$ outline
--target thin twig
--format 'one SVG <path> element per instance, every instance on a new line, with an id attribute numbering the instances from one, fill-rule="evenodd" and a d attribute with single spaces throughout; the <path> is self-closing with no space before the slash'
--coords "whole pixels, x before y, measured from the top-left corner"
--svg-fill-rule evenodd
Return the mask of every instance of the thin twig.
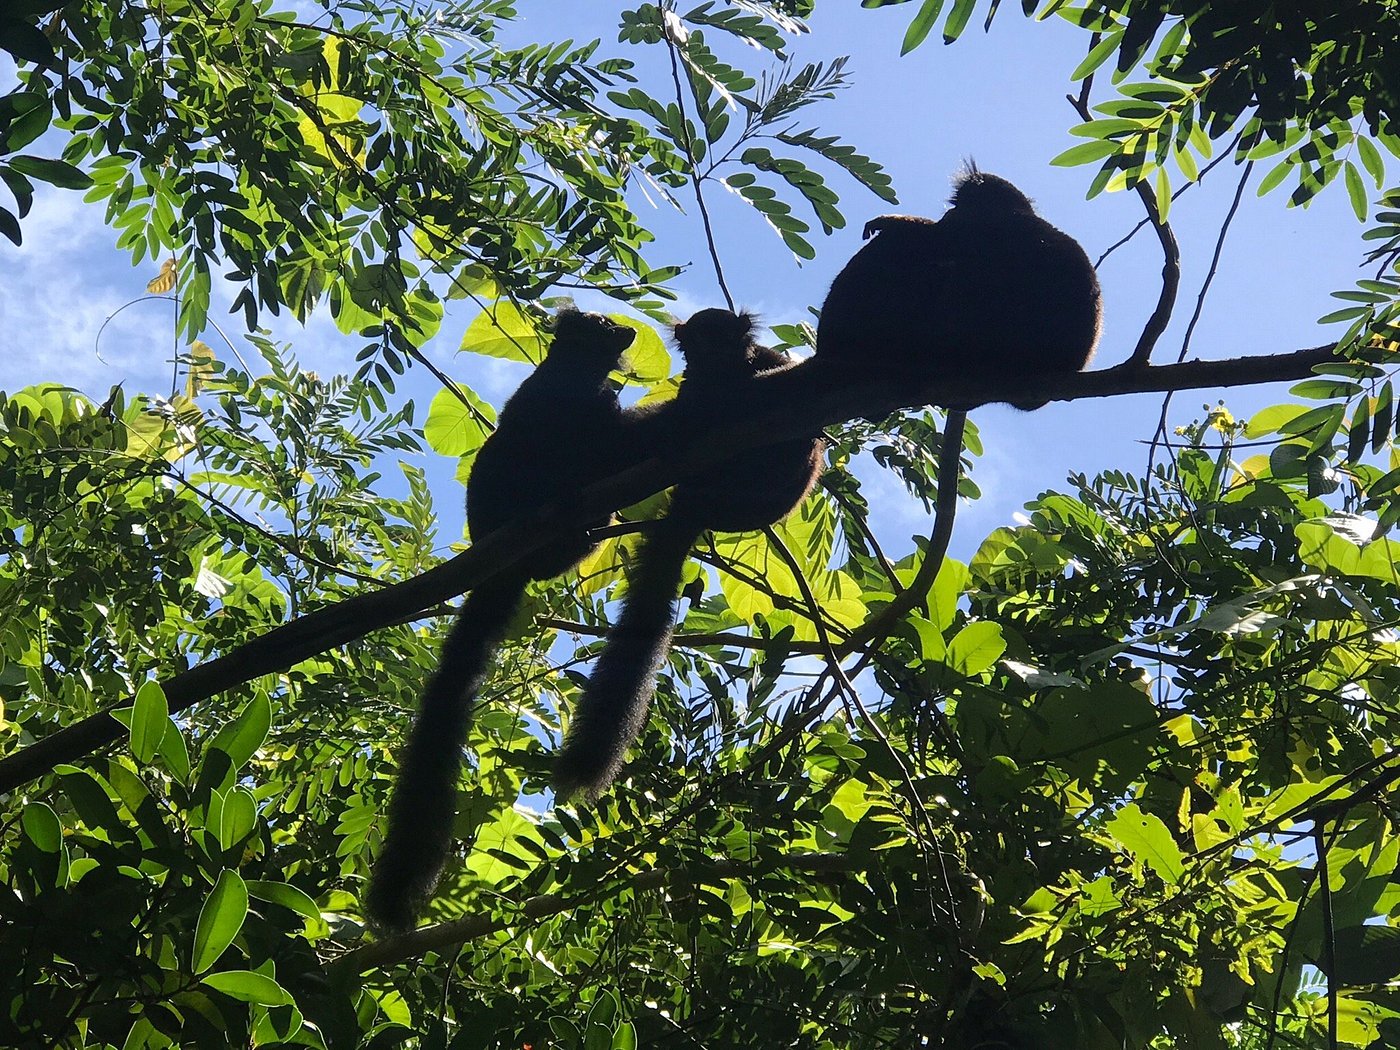
<path id="1" fill-rule="evenodd" d="M 1182 195 L 1201 184 L 1208 173 L 1232 155 L 1242 136 L 1237 134 L 1234 141 L 1226 149 L 1222 151 L 1201 170 L 1194 181 L 1187 182 L 1174 191 L 1171 197 L 1172 202 L 1176 202 Z M 1145 217 L 1136 224 L 1128 233 L 1105 249 L 1095 263 L 1094 268 L 1098 270 L 1111 254 L 1131 241 L 1138 232 L 1149 224 L 1151 218 Z"/>
<path id="2" fill-rule="evenodd" d="M 713 228 L 701 184 L 703 178 L 699 174 L 685 106 L 685 94 L 680 77 L 678 51 L 680 46 L 674 37 L 670 19 L 677 17 L 671 4 L 662 4 L 660 12 L 663 36 L 667 44 L 680 119 L 681 137 L 691 175 L 690 181 L 694 191 L 710 256 L 714 267 L 718 286 L 730 311 L 735 310 L 735 301 L 727 285 L 719 255 Z"/>
<path id="3" fill-rule="evenodd" d="M 478 406 L 469 399 L 458 383 L 440 369 L 416 347 L 408 344 L 407 349 L 410 356 L 424 366 L 469 412 L 479 423 L 489 430 L 495 430 L 495 425 Z"/>
<path id="4" fill-rule="evenodd" d="M 487 936 L 526 922 L 566 913 L 588 902 L 593 894 L 541 894 L 516 903 L 512 915 L 477 914 L 441 924 L 425 926 L 405 934 L 376 941 L 346 953 L 328 964 L 328 970 L 347 976 L 368 972 L 431 951 Z M 769 871 L 786 870 L 814 874 L 836 874 L 857 870 L 849 854 L 814 853 L 793 855 L 774 862 L 760 864 L 725 860 L 703 865 L 688 864 L 681 868 L 657 868 L 631 873 L 629 882 L 634 891 L 658 888 L 679 877 L 692 885 L 701 880 L 713 880 L 717 886 L 726 880 L 757 876 Z"/>
<path id="5" fill-rule="evenodd" d="M 942 567 L 951 539 L 957 504 L 957 480 L 960 476 L 962 439 L 967 414 L 962 411 L 949 411 L 946 417 L 938 468 L 939 483 L 935 508 L 935 526 L 925 550 L 924 559 L 909 587 L 853 632 L 846 643 L 838 650 L 843 655 L 863 647 L 881 637 L 889 627 L 920 603 L 924 603 Z M 857 666 L 857 674 L 869 660 L 869 653 Z"/>
<path id="6" fill-rule="evenodd" d="M 1184 361 L 1189 351 L 1192 336 L 1202 314 L 1206 298 L 1217 273 L 1227 235 L 1240 205 L 1245 187 L 1252 172 L 1254 161 L 1249 161 L 1245 165 L 1231 204 L 1218 235 L 1207 274 L 1197 295 L 1195 307 L 1185 332 L 1177 359 L 1178 363 Z M 1156 433 L 1163 441 L 1167 441 L 1167 418 L 1173 392 L 1167 391 L 1162 402 Z M 1155 438 L 1150 447 L 1146 474 L 1151 475 L 1154 466 L 1157 443 Z"/>
<path id="7" fill-rule="evenodd" d="M 900 773 L 900 784 L 906 793 L 911 812 L 912 829 L 919 843 L 921 856 L 926 865 L 928 849 L 935 853 L 946 899 L 946 913 L 955 931 L 960 931 L 954 894 L 937 832 L 923 800 L 919 794 L 912 771 L 864 704 L 844 668 L 822 621 L 821 609 L 801 566 L 773 527 L 764 530 L 770 544 L 778 551 L 792 572 L 809 610 L 809 617 L 815 625 L 829 671 L 838 684 L 849 707 L 854 707 L 866 729 L 884 748 Z M 937 911 L 937 902 L 930 898 L 931 911 Z"/>
<path id="8" fill-rule="evenodd" d="M 898 578 L 895 568 L 886 556 L 868 523 L 867 516 L 851 506 L 850 502 L 834 483 L 823 478 L 822 487 L 848 514 L 850 519 L 865 540 L 876 560 L 885 574 L 895 595 L 901 594 L 904 589 Z"/>
<path id="9" fill-rule="evenodd" d="M 1162 218 L 1158 212 L 1155 192 L 1144 182 L 1138 181 L 1134 188 L 1147 210 L 1147 216 L 1157 235 L 1163 251 L 1162 286 L 1158 301 L 1147 321 L 1135 347 L 1126 365 L 1130 367 L 1146 366 L 1150 361 L 1152 350 L 1170 322 L 1181 277 L 1180 249 L 1170 224 Z M 1066 96 L 1067 100 L 1085 122 L 1092 120 L 1085 94 L 1081 93 L 1081 97 Z"/>
<path id="10" fill-rule="evenodd" d="M 799 655 L 822 655 L 824 650 L 820 642 L 791 639 L 767 638 L 735 632 L 694 632 L 673 634 L 671 644 L 682 647 L 704 648 L 715 645 L 743 649 L 760 650 L 773 653 L 789 653 Z M 591 625 L 556 617 L 543 617 L 535 621 L 536 626 L 545 629 L 559 630 L 570 634 L 600 638 L 606 636 L 608 629 L 605 625 Z"/>
<path id="11" fill-rule="evenodd" d="M 1322 913 L 1323 935 L 1323 967 L 1327 976 L 1328 1050 L 1338 1050 L 1338 980 L 1335 931 L 1325 822 L 1320 820 L 1315 823 L 1314 836 L 1317 858 L 1319 893 L 1319 904 Z"/>

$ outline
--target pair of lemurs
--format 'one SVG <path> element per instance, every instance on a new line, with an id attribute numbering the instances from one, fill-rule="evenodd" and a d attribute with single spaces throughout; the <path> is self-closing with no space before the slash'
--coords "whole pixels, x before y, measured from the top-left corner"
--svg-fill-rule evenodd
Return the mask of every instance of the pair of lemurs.
<path id="1" fill-rule="evenodd" d="M 1091 357 L 1099 335 L 1100 294 L 1093 268 L 1079 244 L 1039 217 L 1028 199 L 1008 181 L 973 169 L 958 176 L 950 208 L 939 220 L 884 215 L 866 225 L 867 243 L 838 275 L 822 308 L 814 359 L 791 367 L 811 370 L 812 381 L 834 385 L 876 379 L 907 387 L 961 377 L 1052 376 L 1080 370 Z M 468 522 L 475 537 L 564 500 L 593 481 L 617 472 L 631 449 L 682 435 L 689 422 L 766 371 L 789 366 L 785 355 L 756 344 L 750 317 L 709 308 L 674 328 L 686 362 L 685 381 L 675 402 L 656 410 L 622 409 L 607 378 L 634 337 L 631 330 L 597 314 L 561 313 L 548 356 L 503 408 L 496 431 L 479 452 L 468 487 Z M 668 514 L 652 528 L 629 581 L 628 595 L 575 713 L 553 770 L 555 793 L 596 798 L 611 783 L 644 723 L 657 671 L 670 644 L 676 591 L 690 548 L 705 530 L 752 531 L 777 522 L 802 501 L 819 475 L 824 443 L 817 437 L 749 450 L 676 484 Z M 585 527 L 536 551 L 513 570 L 470 593 L 445 641 L 439 666 L 427 686 L 389 809 L 389 830 L 372 877 L 368 913 L 384 929 L 410 927 L 449 853 L 462 741 L 490 659 L 529 581 L 563 574 L 594 548 Z M 957 485 L 956 449 L 939 487 Z M 950 409 L 949 432 L 956 433 L 968 405 Z M 1032 410 L 1045 402 L 1019 402 L 1016 407 Z"/>
<path id="2" fill-rule="evenodd" d="M 476 538 L 575 495 L 592 482 L 617 472 L 635 452 L 677 438 L 715 402 L 761 372 L 789 364 L 785 355 L 756 344 L 750 317 L 712 308 L 675 327 L 676 340 L 686 360 L 685 383 L 674 402 L 649 409 L 622 409 L 608 378 L 633 340 L 632 330 L 597 313 L 561 312 L 547 356 L 503 407 L 495 431 L 479 451 L 468 485 L 467 519 Z M 677 483 L 667 515 L 656 523 L 642 549 L 623 608 L 577 708 L 553 772 L 555 794 L 596 798 L 613 780 L 646 718 L 658 669 L 670 645 L 676 589 L 692 544 L 707 530 L 746 531 L 762 528 L 782 518 L 806 496 L 819 471 L 824 443 L 815 437 L 740 453 L 717 467 Z M 450 847 L 462 742 L 487 666 L 530 582 L 564 574 L 595 548 L 587 533 L 602 521 L 578 528 L 533 552 L 517 566 L 469 593 L 446 639 L 400 764 L 400 776 L 390 803 L 387 836 L 372 875 L 368 913 L 383 929 L 406 929 L 432 889 Z"/>

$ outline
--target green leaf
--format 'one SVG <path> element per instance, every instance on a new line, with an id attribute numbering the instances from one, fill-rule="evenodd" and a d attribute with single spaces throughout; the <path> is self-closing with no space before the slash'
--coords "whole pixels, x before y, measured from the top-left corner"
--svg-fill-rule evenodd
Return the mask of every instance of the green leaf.
<path id="1" fill-rule="evenodd" d="M 257 815 L 256 803 L 251 793 L 243 786 L 236 786 L 227 792 L 223 799 L 223 804 L 220 810 L 216 835 L 221 848 L 228 849 L 241 842 L 250 834 L 256 825 Z"/>
<path id="2" fill-rule="evenodd" d="M 59 765 L 54 768 L 63 791 L 69 799 L 77 815 L 89 829 L 102 832 L 115 838 L 125 828 L 116 807 L 96 774 L 84 768 L 67 765 Z"/>
<path id="3" fill-rule="evenodd" d="M 50 126 L 53 110 L 52 104 L 46 96 L 37 92 L 17 92 L 6 97 L 13 110 L 13 118 L 0 140 L 4 153 L 17 151 L 36 139 Z"/>
<path id="4" fill-rule="evenodd" d="M 479 398 L 468 388 L 459 385 L 454 389 L 441 389 L 432 399 L 424 426 L 424 437 L 430 447 L 440 455 L 458 457 L 475 453 L 486 440 L 497 417 L 493 406 Z"/>
<path id="5" fill-rule="evenodd" d="M 315 900 L 299 888 L 284 882 L 248 880 L 246 886 L 251 897 L 283 906 L 307 918 L 321 919 L 321 911 Z"/>
<path id="6" fill-rule="evenodd" d="M 1071 73 L 1069 79 L 1073 82 L 1079 82 L 1092 73 L 1117 51 L 1122 39 L 1122 31 L 1118 30 L 1104 35 L 1098 43 L 1090 49 L 1087 55 Z"/>
<path id="7" fill-rule="evenodd" d="M 1378 454 L 1389 440 L 1391 427 L 1393 420 L 1393 393 L 1391 381 L 1386 380 L 1377 395 L 1373 418 L 1371 451 Z"/>
<path id="8" fill-rule="evenodd" d="M 1370 399 L 1364 397 L 1359 399 L 1350 424 L 1348 433 L 1347 462 L 1358 463 L 1364 454 L 1371 437 L 1371 406 Z"/>
<path id="9" fill-rule="evenodd" d="M 22 245 L 22 233 L 18 219 L 7 209 L 0 207 L 0 233 L 17 246 Z"/>
<path id="10" fill-rule="evenodd" d="M 242 768 L 261 746 L 271 725 L 271 707 L 269 699 L 265 693 L 259 692 L 253 696 L 234 720 L 222 727 L 212 740 L 210 747 L 227 755 L 234 771 Z"/>
<path id="11" fill-rule="evenodd" d="M 1343 166 L 1345 184 L 1352 207 L 1358 221 L 1364 222 L 1368 214 L 1368 200 L 1363 180 L 1360 172 L 1352 161 L 1346 160 Z"/>
<path id="12" fill-rule="evenodd" d="M 944 27 L 943 37 L 945 44 L 951 44 L 959 38 L 965 28 L 976 5 L 977 0 L 956 0 Z"/>
<path id="13" fill-rule="evenodd" d="M 932 622 L 942 631 L 950 627 L 954 621 L 958 605 L 970 579 L 970 572 L 966 565 L 954 559 L 945 558 L 939 569 L 927 600 L 927 605 Z"/>
<path id="14" fill-rule="evenodd" d="M 610 319 L 633 329 L 637 333 L 624 356 L 623 363 L 627 374 L 639 382 L 650 385 L 664 380 L 670 376 L 672 369 L 671 357 L 659 333 L 649 324 L 621 314 L 611 314 Z"/>
<path id="15" fill-rule="evenodd" d="M 1169 176 L 1166 167 L 1159 167 L 1154 181 L 1157 213 L 1160 221 L 1164 223 L 1168 220 L 1172 199 L 1172 191 Z"/>
<path id="16" fill-rule="evenodd" d="M 544 336 L 529 317 L 507 300 L 500 300 L 473 319 L 463 336 L 460 350 L 487 356 L 537 365 L 544 357 Z"/>
<path id="17" fill-rule="evenodd" d="M 158 681 L 151 680 L 142 684 L 138 689 L 131 714 L 130 735 L 132 754 L 141 765 L 148 764 L 155 755 L 169 724 L 168 706 L 163 689 Z"/>
<path id="18" fill-rule="evenodd" d="M 41 158 L 25 155 L 19 155 L 9 158 L 10 165 L 15 170 L 36 179 L 66 189 L 89 189 L 93 184 L 92 179 L 78 168 L 61 160 Z"/>
<path id="19" fill-rule="evenodd" d="M 1310 410 L 1305 406 L 1293 403 L 1269 406 L 1256 413 L 1246 424 L 1245 436 L 1254 439 L 1278 432 L 1287 424 Z"/>
<path id="20" fill-rule="evenodd" d="M 1262 197 L 1266 195 L 1281 184 L 1286 178 L 1296 170 L 1296 163 L 1292 154 L 1282 160 L 1263 177 L 1257 190 L 1257 196 Z"/>
<path id="21" fill-rule="evenodd" d="M 1026 757 L 1043 759 L 1068 772 L 1083 784 L 1096 784 L 1111 792 L 1121 791 L 1150 764 L 1156 744 L 1157 716 L 1149 696 L 1122 682 L 1098 682 L 1089 687 L 1059 688 L 1047 692 L 1036 706 L 1035 732 L 1025 737 Z"/>
<path id="22" fill-rule="evenodd" d="M 55 811 L 42 802 L 31 802 L 24 807 L 21 814 L 21 826 L 26 837 L 36 848 L 45 853 L 59 853 L 63 847 L 62 825 Z"/>
<path id="23" fill-rule="evenodd" d="M 1367 924 L 1362 926 L 1338 929 L 1335 934 L 1336 982 L 1342 986 L 1384 986 L 1400 977 L 1400 930 L 1393 927 Z M 1326 973 L 1327 954 L 1319 949 L 1312 960 Z"/>
<path id="24" fill-rule="evenodd" d="M 1094 162 L 1119 153 L 1121 149 L 1120 144 L 1112 140 L 1102 139 L 1078 144 L 1064 151 L 1051 160 L 1051 165 L 1068 167 Z"/>
<path id="25" fill-rule="evenodd" d="M 270 1007 L 290 1005 L 294 1003 L 294 998 L 273 979 L 256 972 L 247 970 L 234 970 L 209 974 L 201 979 L 201 983 L 235 999 Z"/>
<path id="26" fill-rule="evenodd" d="M 53 46 L 43 31 L 25 21 L 0 15 L 0 48 L 12 55 L 17 60 L 36 65 L 47 65 L 53 63 L 56 57 Z"/>
<path id="27" fill-rule="evenodd" d="M 1385 165 L 1382 155 L 1375 145 L 1368 137 L 1358 136 L 1355 143 L 1361 160 L 1364 167 L 1373 180 L 1376 189 L 1380 189 L 1384 184 Z"/>
<path id="28" fill-rule="evenodd" d="M 231 869 L 224 869 L 205 901 L 198 918 L 192 955 L 192 973 L 200 974 L 212 967 L 237 936 L 242 927 L 248 911 L 248 890 L 241 876 Z M 248 999 L 254 1002 L 269 1002 L 263 999 Z"/>
<path id="29" fill-rule="evenodd" d="M 979 621 L 965 625 L 949 643 L 946 662 L 954 671 L 967 676 L 979 675 L 991 668 L 1005 651 L 1006 645 L 1000 624 L 989 621 Z"/>
<path id="30" fill-rule="evenodd" d="M 187 782 L 191 771 L 191 763 L 188 749 L 183 734 L 173 718 L 166 715 L 164 730 L 156 750 L 157 755 L 162 759 L 167 768 L 176 779 L 182 782 Z"/>
<path id="31" fill-rule="evenodd" d="M 1313 379 L 1297 383 L 1288 390 L 1290 394 L 1312 400 L 1329 400 L 1354 397 L 1360 394 L 1363 388 L 1358 383 L 1334 379 Z"/>
<path id="32" fill-rule="evenodd" d="M 908 27 L 901 46 L 900 56 L 906 55 L 922 44 L 934 27 L 943 7 L 944 0 L 925 0 Z"/>
<path id="33" fill-rule="evenodd" d="M 600 988 L 587 1014 L 586 1023 L 586 1028 L 601 1027 L 611 1031 L 612 1023 L 620 1011 L 620 1006 L 617 998 L 612 992 L 605 988 Z"/>
<path id="34" fill-rule="evenodd" d="M 1138 862 L 1145 863 L 1169 885 L 1178 884 L 1185 869 L 1183 854 L 1164 822 L 1154 814 L 1145 812 L 1135 803 L 1125 806 L 1108 821 L 1105 831 Z"/>

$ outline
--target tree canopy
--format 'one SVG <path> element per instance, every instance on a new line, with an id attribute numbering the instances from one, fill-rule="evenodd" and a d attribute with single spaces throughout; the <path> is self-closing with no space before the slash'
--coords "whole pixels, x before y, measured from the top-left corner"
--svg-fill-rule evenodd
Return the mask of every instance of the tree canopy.
<path id="1" fill-rule="evenodd" d="M 932 511 L 949 389 L 849 389 L 729 415 L 543 520 L 481 538 L 444 562 L 437 508 L 418 453 L 456 458 L 464 481 L 496 409 L 422 353 L 432 339 L 503 361 L 538 362 L 546 314 L 573 297 L 610 297 L 639 333 L 622 380 L 641 398 L 669 397 L 676 383 L 660 327 L 684 277 L 633 208 L 638 194 L 685 206 L 731 299 L 706 202 L 731 193 L 800 261 L 847 223 L 841 191 L 896 195 L 878 160 L 821 128 L 821 107 L 851 82 L 844 60 L 790 61 L 811 1 L 739 0 L 621 6 L 608 40 L 508 44 L 512 0 L 455 3 L 21 0 L 0 13 L 0 43 L 19 71 L 0 104 L 0 233 L 21 244 L 36 192 L 82 191 L 132 259 L 158 270 L 147 291 L 176 302 L 181 384 L 169 395 L 33 386 L 0 395 L 0 964 L 10 974 L 0 1040 L 14 1046 L 812 1047 L 1271 1048 L 1400 1044 L 1400 848 L 1393 789 L 1400 776 L 1399 419 L 1390 374 L 1400 347 L 1400 188 L 1386 188 L 1387 161 L 1400 156 L 1400 17 L 1393 3 L 1022 2 L 1025 15 L 1082 29 L 1067 167 L 1083 166 L 1086 193 L 1134 192 L 1163 252 L 1160 298 L 1133 347 L 1044 393 L 1062 400 L 1294 380 L 1290 399 L 1239 422 L 1223 406 L 1177 428 L 1163 416 L 1145 463 L 1068 479 L 954 561 L 934 528 L 902 559 L 881 550 L 858 455 Z M 688 564 L 684 611 L 646 730 L 615 789 L 595 806 L 552 805 L 547 764 L 611 617 L 640 533 L 682 468 L 820 425 L 830 441 L 822 485 L 790 519 L 764 533 L 709 536 Z M 453 598 L 599 507 L 627 519 L 573 575 L 531 587 L 472 728 L 453 858 L 424 927 L 376 939 L 360 909 L 398 750 Z M 1177 309 L 1182 275 L 1171 204 L 1223 164 L 1270 209 L 1346 193 L 1368 276 L 1335 292 L 1332 335 L 1232 361 L 1164 363 L 1156 342 Z M 354 375 L 318 375 L 260 326 L 283 311 L 302 322 L 325 312 L 359 352 Z M 927 0 L 907 8 L 905 51 L 1010 17 L 996 0 Z M 980 436 L 969 426 L 957 492 L 972 500 Z M 440 386 L 425 413 L 401 392 L 409 369 Z M 442 323 L 452 299 L 481 307 L 460 336 Z M 810 348 L 811 324 L 774 325 L 783 346 Z"/>

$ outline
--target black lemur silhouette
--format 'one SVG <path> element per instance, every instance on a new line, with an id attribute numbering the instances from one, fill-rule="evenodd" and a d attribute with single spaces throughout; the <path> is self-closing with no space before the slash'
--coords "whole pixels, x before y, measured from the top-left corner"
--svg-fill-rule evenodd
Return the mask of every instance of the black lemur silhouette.
<path id="1" fill-rule="evenodd" d="M 941 379 L 1051 376 L 1080 371 L 1090 360 L 1100 335 L 1101 293 L 1093 266 L 1078 242 L 1037 215 L 1031 201 L 1008 180 L 970 168 L 956 177 L 950 208 L 939 220 L 889 214 L 872 219 L 864 229 L 868 241 L 837 276 L 822 308 L 818 329 L 816 362 L 823 371 L 836 367 L 863 379 L 886 377 L 899 382 L 924 384 Z M 1046 401 L 1014 401 L 1017 408 L 1031 411 Z"/>
<path id="2" fill-rule="evenodd" d="M 548 579 L 568 571 L 595 547 L 586 532 L 606 521 L 585 525 L 537 550 L 512 569 L 468 593 L 443 644 L 439 664 L 424 690 L 417 719 L 401 756 L 399 774 L 388 809 L 388 832 L 372 872 L 366 912 L 379 928 L 395 932 L 409 928 L 434 887 L 451 845 L 462 748 L 474 701 L 482 685 L 492 653 L 500 643 L 530 581 Z M 625 413 L 608 378 L 633 340 L 635 331 L 600 314 L 564 310 L 558 315 L 546 357 L 502 407 L 497 427 L 478 452 L 467 486 L 467 518 L 472 537 L 480 538 L 580 492 L 589 482 L 616 471 L 624 454 Z"/>
<path id="3" fill-rule="evenodd" d="M 655 676 L 667 653 L 674 625 L 676 593 L 690 549 L 705 530 L 740 532 L 762 529 L 782 519 L 804 499 L 820 473 L 825 445 L 819 437 L 789 441 L 744 451 L 676 484 L 666 516 L 653 524 L 628 580 L 628 593 L 574 714 L 553 770 L 553 789 L 561 799 L 578 793 L 591 802 L 602 794 L 620 771 L 627 750 L 642 730 L 655 686 Z M 743 395 L 745 385 L 757 374 L 790 364 L 786 354 L 759 345 L 753 338 L 753 318 L 720 309 L 705 309 L 673 329 L 687 365 L 680 391 L 668 412 L 670 433 L 683 434 L 689 419 L 702 419 L 717 401 Z"/>
<path id="4" fill-rule="evenodd" d="M 865 226 L 866 243 L 837 276 L 821 310 L 813 372 L 825 383 L 883 378 L 898 386 L 922 386 L 942 379 L 1053 376 L 1080 371 L 1091 359 L 1101 333 L 1101 294 L 1094 267 L 1078 242 L 1037 215 L 1030 199 L 1007 180 L 969 167 L 955 179 L 950 209 L 938 220 L 900 215 L 880 215 Z M 937 524 L 927 550 L 941 559 L 952 531 L 966 412 L 972 404 L 948 406 L 938 471 Z M 1022 398 L 1011 403 L 1023 411 L 1042 407 L 1047 401 Z"/>

